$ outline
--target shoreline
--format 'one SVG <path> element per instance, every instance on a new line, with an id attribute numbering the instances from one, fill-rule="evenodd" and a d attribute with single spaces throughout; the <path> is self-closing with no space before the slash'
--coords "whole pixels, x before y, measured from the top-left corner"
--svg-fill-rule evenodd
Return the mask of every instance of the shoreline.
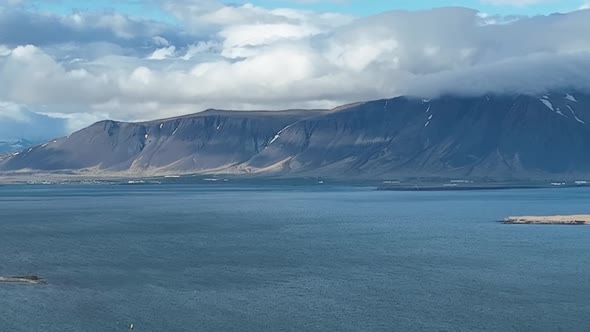
<path id="1" fill-rule="evenodd" d="M 35 186 L 50 185 L 163 185 L 199 185 L 203 184 L 218 185 L 226 184 L 237 185 L 318 185 L 350 186 L 357 187 L 370 187 L 378 191 L 396 191 L 401 192 L 422 191 L 426 192 L 443 191 L 466 191 L 548 189 L 590 188 L 590 181 L 582 181 L 552 182 L 552 180 L 496 180 L 488 179 L 456 180 L 445 178 L 406 178 L 398 180 L 351 178 L 312 176 L 290 177 L 262 177 L 213 174 L 148 175 L 110 174 L 35 173 L 15 174 L 0 173 L 0 186 L 7 185 L 31 185 Z"/>
<path id="2" fill-rule="evenodd" d="M 515 185 L 506 184 L 504 185 L 495 185 L 457 186 L 446 186 L 442 185 L 422 186 L 404 186 L 388 187 L 386 186 L 378 187 L 377 190 L 382 191 L 405 191 L 403 192 L 412 191 L 470 191 L 493 190 L 505 190 L 528 189 L 542 189 L 565 188 L 577 188 L 581 186 L 564 186 L 558 187 L 547 185 L 524 185 L 514 184 Z"/>

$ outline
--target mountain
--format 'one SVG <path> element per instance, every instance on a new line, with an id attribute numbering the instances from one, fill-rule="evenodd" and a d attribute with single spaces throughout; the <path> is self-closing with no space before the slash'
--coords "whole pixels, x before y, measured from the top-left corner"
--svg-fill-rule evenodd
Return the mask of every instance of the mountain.
<path id="1" fill-rule="evenodd" d="M 140 175 L 200 173 L 247 174 L 259 176 L 365 178 L 377 179 L 415 177 L 447 177 L 509 179 L 533 179 L 590 177 L 590 95 L 577 92 L 563 93 L 557 92 L 542 96 L 524 95 L 491 95 L 475 97 L 445 96 L 430 100 L 411 97 L 403 97 L 352 104 L 327 111 L 316 110 L 310 111 L 301 110 L 274 112 L 239 112 L 211 110 L 188 116 L 142 123 L 100 122 L 67 137 L 49 142 L 0 161 L 0 170 L 11 171 L 26 169 L 45 171 L 72 170 Z"/>
<path id="2" fill-rule="evenodd" d="M 0 170 L 15 170 L 28 169 L 46 171 L 92 169 L 97 172 L 110 173 L 148 174 L 201 172 L 222 169 L 245 162 L 263 150 L 276 134 L 280 130 L 290 124 L 322 113 L 322 110 L 295 110 L 275 112 L 254 111 L 250 112 L 238 112 L 209 110 L 201 113 L 162 120 L 138 123 L 128 123 L 112 121 L 101 121 L 71 135 L 35 146 L 0 162 Z"/>
<path id="3" fill-rule="evenodd" d="M 272 145 L 237 169 L 256 172 L 273 166 L 291 174 L 337 174 L 341 176 L 378 178 L 395 177 L 489 177 L 503 179 L 590 175 L 590 97 L 579 94 L 553 94 L 542 96 L 487 96 L 474 98 L 447 96 L 431 100 L 404 97 L 364 103 L 319 117 L 298 122 L 286 129 Z"/>
<path id="4" fill-rule="evenodd" d="M 35 143 L 26 139 L 0 139 L 0 154 L 11 152 L 16 152 L 21 151 L 26 148 L 33 146 Z"/>

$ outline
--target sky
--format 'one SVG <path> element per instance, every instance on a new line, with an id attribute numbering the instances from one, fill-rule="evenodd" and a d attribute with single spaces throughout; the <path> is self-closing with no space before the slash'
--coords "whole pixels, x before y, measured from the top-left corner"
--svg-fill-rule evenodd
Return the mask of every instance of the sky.
<path id="1" fill-rule="evenodd" d="M 583 6 L 588 1 L 580 0 L 491 0 L 486 1 L 478 0 L 457 0 L 453 1 L 437 0 L 326 0 L 256 0 L 250 1 L 237 0 L 225 2 L 229 4 L 240 5 L 249 3 L 266 8 L 291 8 L 303 10 L 310 10 L 324 12 L 335 12 L 353 15 L 372 15 L 396 9 L 417 10 L 454 6 L 473 8 L 487 13 L 507 15 L 534 15 L 573 11 Z M 30 5 L 45 10 L 60 13 L 68 13 L 74 10 L 91 10 L 112 9 L 132 15 L 146 16 L 161 20 L 173 20 L 173 17 L 160 10 L 158 4 L 152 1 L 95 0 L 90 1 L 68 0 L 29 1 Z"/>
<path id="2" fill-rule="evenodd" d="M 351 102 L 407 95 L 434 97 L 441 94 L 479 95 L 489 93 L 521 93 L 538 94 L 559 89 L 590 90 L 590 13 L 588 0 L 416 0 L 412 1 L 308 0 L 261 0 L 224 2 L 217 0 L 0 0 L 0 139 L 14 138 L 45 139 L 69 133 L 105 118 L 126 121 L 146 120 L 198 112 L 208 108 L 245 109 L 328 108 Z"/>

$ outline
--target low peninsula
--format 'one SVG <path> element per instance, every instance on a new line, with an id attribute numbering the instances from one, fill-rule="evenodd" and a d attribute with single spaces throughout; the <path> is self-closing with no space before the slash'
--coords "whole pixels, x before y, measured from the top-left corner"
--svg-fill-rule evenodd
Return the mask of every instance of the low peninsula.
<path id="1" fill-rule="evenodd" d="M 502 222 L 506 224 L 535 224 L 558 225 L 590 225 L 590 215 L 556 215 L 554 216 L 513 216 L 505 218 Z"/>

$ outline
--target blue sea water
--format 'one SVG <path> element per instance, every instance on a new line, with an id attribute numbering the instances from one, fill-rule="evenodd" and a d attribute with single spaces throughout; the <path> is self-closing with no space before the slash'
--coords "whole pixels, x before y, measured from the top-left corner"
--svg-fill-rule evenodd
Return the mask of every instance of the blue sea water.
<path id="1" fill-rule="evenodd" d="M 590 227 L 507 225 L 496 222 L 507 215 L 575 213 L 589 212 L 590 189 L 561 189 L 453 192 L 386 192 L 363 188 L 311 186 L 147 185 L 137 186 L 0 186 L 0 275 L 36 274 L 46 278 L 48 285 L 0 284 L 0 331 L 126 331 L 133 322 L 136 331 L 588 331 L 590 327 Z"/>

